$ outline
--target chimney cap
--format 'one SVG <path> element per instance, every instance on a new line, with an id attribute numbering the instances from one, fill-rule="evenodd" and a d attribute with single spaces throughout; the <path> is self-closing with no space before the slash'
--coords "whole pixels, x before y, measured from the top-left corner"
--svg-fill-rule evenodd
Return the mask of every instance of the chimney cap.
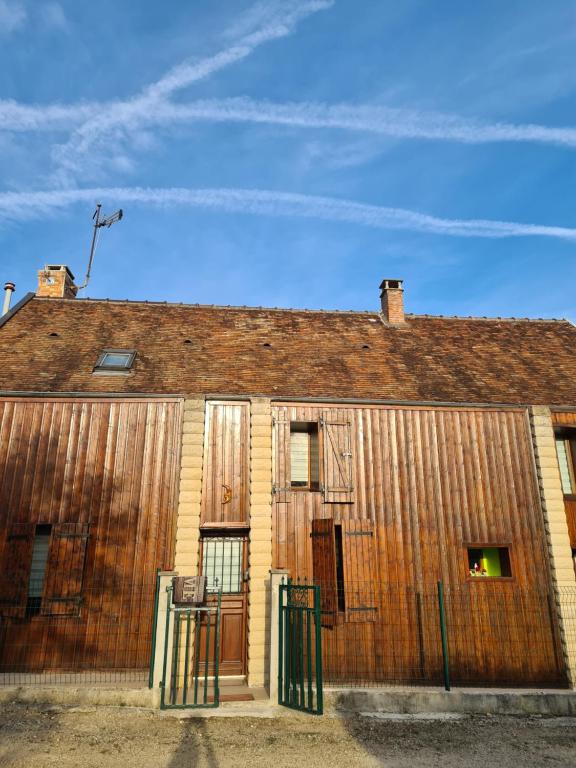
<path id="1" fill-rule="evenodd" d="M 10 290 L 14 291 L 16 286 L 15 287 L 15 283 L 10 281 L 7 281 L 4 286 L 5 291 L 6 290 Z"/>
<path id="2" fill-rule="evenodd" d="M 387 290 L 394 289 L 403 290 L 403 279 L 383 279 L 379 287 L 382 291 Z"/>
<path id="3" fill-rule="evenodd" d="M 68 266 L 63 264 L 61 265 L 45 265 L 44 270 L 45 272 L 60 271 L 66 271 L 69 277 L 74 281 L 75 277 Z"/>

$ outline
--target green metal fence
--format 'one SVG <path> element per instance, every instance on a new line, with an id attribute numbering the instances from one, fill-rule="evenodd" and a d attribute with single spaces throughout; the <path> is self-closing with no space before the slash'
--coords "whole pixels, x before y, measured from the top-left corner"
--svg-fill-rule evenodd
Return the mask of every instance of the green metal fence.
<path id="1" fill-rule="evenodd" d="M 149 690 L 153 688 L 154 672 L 156 650 L 157 628 L 160 591 L 160 586 L 161 582 L 160 575 L 160 569 L 157 569 L 154 597 L 154 603 L 152 624 L 151 645 L 149 668 L 148 683 Z"/>
<path id="2" fill-rule="evenodd" d="M 163 669 L 161 686 L 161 708 L 211 708 L 218 707 L 220 702 L 219 679 L 221 592 L 219 592 L 214 602 L 206 605 L 182 608 L 171 606 L 171 586 L 168 590 L 168 609 L 166 615 Z"/>
<path id="3" fill-rule="evenodd" d="M 320 587 L 303 583 L 294 583 L 289 580 L 281 585 L 279 592 L 279 652 L 278 675 L 278 700 L 280 705 L 314 714 L 323 714 L 322 656 L 321 635 Z"/>
<path id="4" fill-rule="evenodd" d="M 384 685 L 412 685 L 443 686 L 447 691 L 453 686 L 564 687 L 568 685 L 566 660 L 571 648 L 576 647 L 576 588 L 567 587 L 550 590 L 523 587 L 511 580 L 478 578 L 456 587 L 434 581 L 418 588 L 409 585 L 360 581 L 347 581 L 344 589 L 338 590 L 332 585 L 321 584 L 322 673 L 325 684 L 334 687 L 376 687 Z"/>

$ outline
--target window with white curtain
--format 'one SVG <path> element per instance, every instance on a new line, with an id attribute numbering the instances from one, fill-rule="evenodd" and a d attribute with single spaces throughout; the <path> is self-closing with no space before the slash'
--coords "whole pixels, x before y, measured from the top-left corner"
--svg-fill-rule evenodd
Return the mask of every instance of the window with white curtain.
<path id="1" fill-rule="evenodd" d="M 316 422 L 291 422 L 290 429 L 290 479 L 292 488 L 305 488 L 313 490 L 319 488 L 319 455 L 318 426 Z"/>
<path id="2" fill-rule="evenodd" d="M 576 494 L 574 451 L 576 443 L 576 439 L 571 439 L 565 435 L 561 434 L 556 436 L 556 448 L 560 472 L 562 487 L 564 495 L 572 495 Z"/>

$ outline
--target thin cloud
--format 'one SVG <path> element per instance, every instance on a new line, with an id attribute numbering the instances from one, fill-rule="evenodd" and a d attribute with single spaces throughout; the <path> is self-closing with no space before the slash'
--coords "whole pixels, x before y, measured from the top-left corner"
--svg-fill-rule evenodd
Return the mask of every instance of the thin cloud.
<path id="1" fill-rule="evenodd" d="M 110 103 L 105 110 L 94 115 L 74 131 L 69 141 L 54 150 L 54 158 L 66 170 L 75 172 L 82 163 L 83 156 L 100 139 L 111 134 L 119 141 L 132 131 L 137 130 L 144 124 L 148 123 L 150 114 L 156 110 L 160 104 L 173 94 L 246 58 L 261 45 L 289 35 L 300 21 L 313 14 L 331 8 L 335 0 L 305 0 L 305 2 L 279 4 L 274 13 L 267 15 L 265 24 L 241 38 L 215 55 L 198 61 L 182 63 L 173 68 L 157 81 L 147 86 L 140 95 L 130 100 Z"/>
<path id="2" fill-rule="evenodd" d="M 143 93 L 141 99 L 166 97 L 247 57 L 258 47 L 266 43 L 289 35 L 300 21 L 313 14 L 333 7 L 333 0 L 307 0 L 307 2 L 277 5 L 275 13 L 268 16 L 264 25 L 238 40 L 235 44 L 213 56 L 197 62 L 189 63 L 185 62 L 175 67 L 155 83 L 148 86 Z"/>
<path id="3" fill-rule="evenodd" d="M 51 104 L 45 106 L 35 105 L 25 105 L 13 100 L 0 100 L 0 130 L 16 132 L 23 132 L 68 130 L 97 115 L 106 105 L 94 103 L 65 105 Z"/>
<path id="4" fill-rule="evenodd" d="M 20 2 L 11 2 L 8 0 L 0 0 L 0 34 L 8 35 L 22 28 L 26 22 L 28 15 L 24 5 Z"/>
<path id="5" fill-rule="evenodd" d="M 284 125 L 305 128 L 331 128 L 370 133 L 397 138 L 440 140 L 474 144 L 501 142 L 523 142 L 542 143 L 576 147 L 576 127 L 555 128 L 535 124 L 489 123 L 467 119 L 457 115 L 365 105 L 330 105 L 319 103 L 277 103 L 266 101 L 256 101 L 246 98 L 232 98 L 219 100 L 206 100 L 183 104 L 162 104 L 155 115 L 150 116 L 150 121 L 158 124 L 167 123 L 182 123 L 201 120 L 220 122 L 248 122 Z"/>
<path id="6" fill-rule="evenodd" d="M 65 32 L 69 31 L 69 26 L 67 18 L 63 8 L 58 2 L 44 2 L 39 9 L 41 19 L 47 28 Z"/>
<path id="7" fill-rule="evenodd" d="M 215 100 L 202 100 L 181 104 L 159 100 L 154 109 L 144 114 L 139 113 L 135 122 L 126 113 L 124 127 L 142 128 L 202 122 L 234 122 L 281 125 L 306 129 L 336 129 L 402 139 L 420 139 L 475 144 L 504 142 L 549 144 L 571 148 L 576 148 L 576 127 L 550 127 L 536 124 L 490 123 L 442 113 L 364 105 L 332 105 L 310 102 L 275 103 L 268 101 L 259 101 L 241 97 Z M 13 131 L 67 130 L 85 122 L 88 127 L 79 129 L 80 135 L 93 130 L 92 118 L 111 111 L 119 115 L 123 103 L 34 106 L 25 106 L 13 101 L 0 101 L 0 128 Z"/>
<path id="8" fill-rule="evenodd" d="M 405 209 L 384 207 L 335 198 L 263 190 L 219 188 L 214 189 L 158 188 L 102 188 L 0 193 L 0 218 L 7 222 L 41 218 L 52 215 L 59 210 L 81 202 L 92 203 L 97 200 L 104 200 L 111 204 L 146 204 L 165 208 L 179 206 L 263 216 L 305 218 L 347 223 L 387 230 L 402 230 L 459 237 L 496 238 L 526 237 L 537 236 L 576 241 L 576 229 L 571 228 L 482 219 L 445 219 Z"/>

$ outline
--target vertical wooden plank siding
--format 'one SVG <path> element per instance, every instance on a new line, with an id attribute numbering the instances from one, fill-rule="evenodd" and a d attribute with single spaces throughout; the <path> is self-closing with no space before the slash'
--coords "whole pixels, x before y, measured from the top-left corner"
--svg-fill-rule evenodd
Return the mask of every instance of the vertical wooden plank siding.
<path id="1" fill-rule="evenodd" d="M 26 524 L 33 538 L 35 525 L 51 525 L 51 543 L 42 606 L 37 615 L 6 628 L 0 644 L 0 666 L 11 669 L 10 651 L 18 635 L 23 643 L 17 660 L 21 669 L 69 669 L 146 668 L 150 643 L 137 641 L 140 628 L 144 637 L 150 635 L 156 570 L 173 568 L 175 500 L 181 436 L 181 402 L 177 400 L 60 400 L 7 399 L 0 402 L 0 515 L 2 530 Z M 1 574 L 0 592 L 8 590 L 9 572 Z M 2 563 L 9 557 L 4 536 Z"/>
<path id="2" fill-rule="evenodd" d="M 249 403 L 227 403 L 209 402 L 206 407 L 205 456 L 205 478 L 202 495 L 201 524 L 225 526 L 248 523 L 249 465 Z"/>
<path id="3" fill-rule="evenodd" d="M 356 577 L 358 585 L 348 604 L 357 616 L 343 614 L 332 628 L 325 628 L 326 659 L 339 660 L 342 675 L 352 674 L 359 655 L 375 657 L 372 666 L 365 664 L 363 674 L 390 679 L 396 675 L 406 679 L 428 674 L 431 681 L 441 675 L 441 656 L 437 638 L 435 591 L 437 579 L 444 582 L 452 629 L 451 652 L 461 681 L 495 682 L 562 681 L 564 672 L 557 658 L 556 629 L 545 601 L 550 585 L 543 519 L 535 472 L 528 419 L 525 409 L 330 406 L 309 404 L 278 404 L 272 409 L 278 422 L 322 420 L 350 425 L 354 493 L 346 504 L 324 499 L 323 491 L 293 492 L 275 502 L 273 514 L 274 567 L 288 569 L 293 577 L 314 578 L 312 536 L 314 521 L 329 518 L 342 526 L 346 591 Z M 468 574 L 467 547 L 503 546 L 509 549 L 513 574 L 511 579 L 475 579 Z M 506 623 L 504 606 L 522 592 L 522 606 L 513 623 Z M 521 648 L 530 643 L 536 649 L 527 661 L 521 657 Z M 511 658 L 510 648 L 518 649 L 518 658 Z M 364 644 L 364 654 L 354 646 Z"/>

